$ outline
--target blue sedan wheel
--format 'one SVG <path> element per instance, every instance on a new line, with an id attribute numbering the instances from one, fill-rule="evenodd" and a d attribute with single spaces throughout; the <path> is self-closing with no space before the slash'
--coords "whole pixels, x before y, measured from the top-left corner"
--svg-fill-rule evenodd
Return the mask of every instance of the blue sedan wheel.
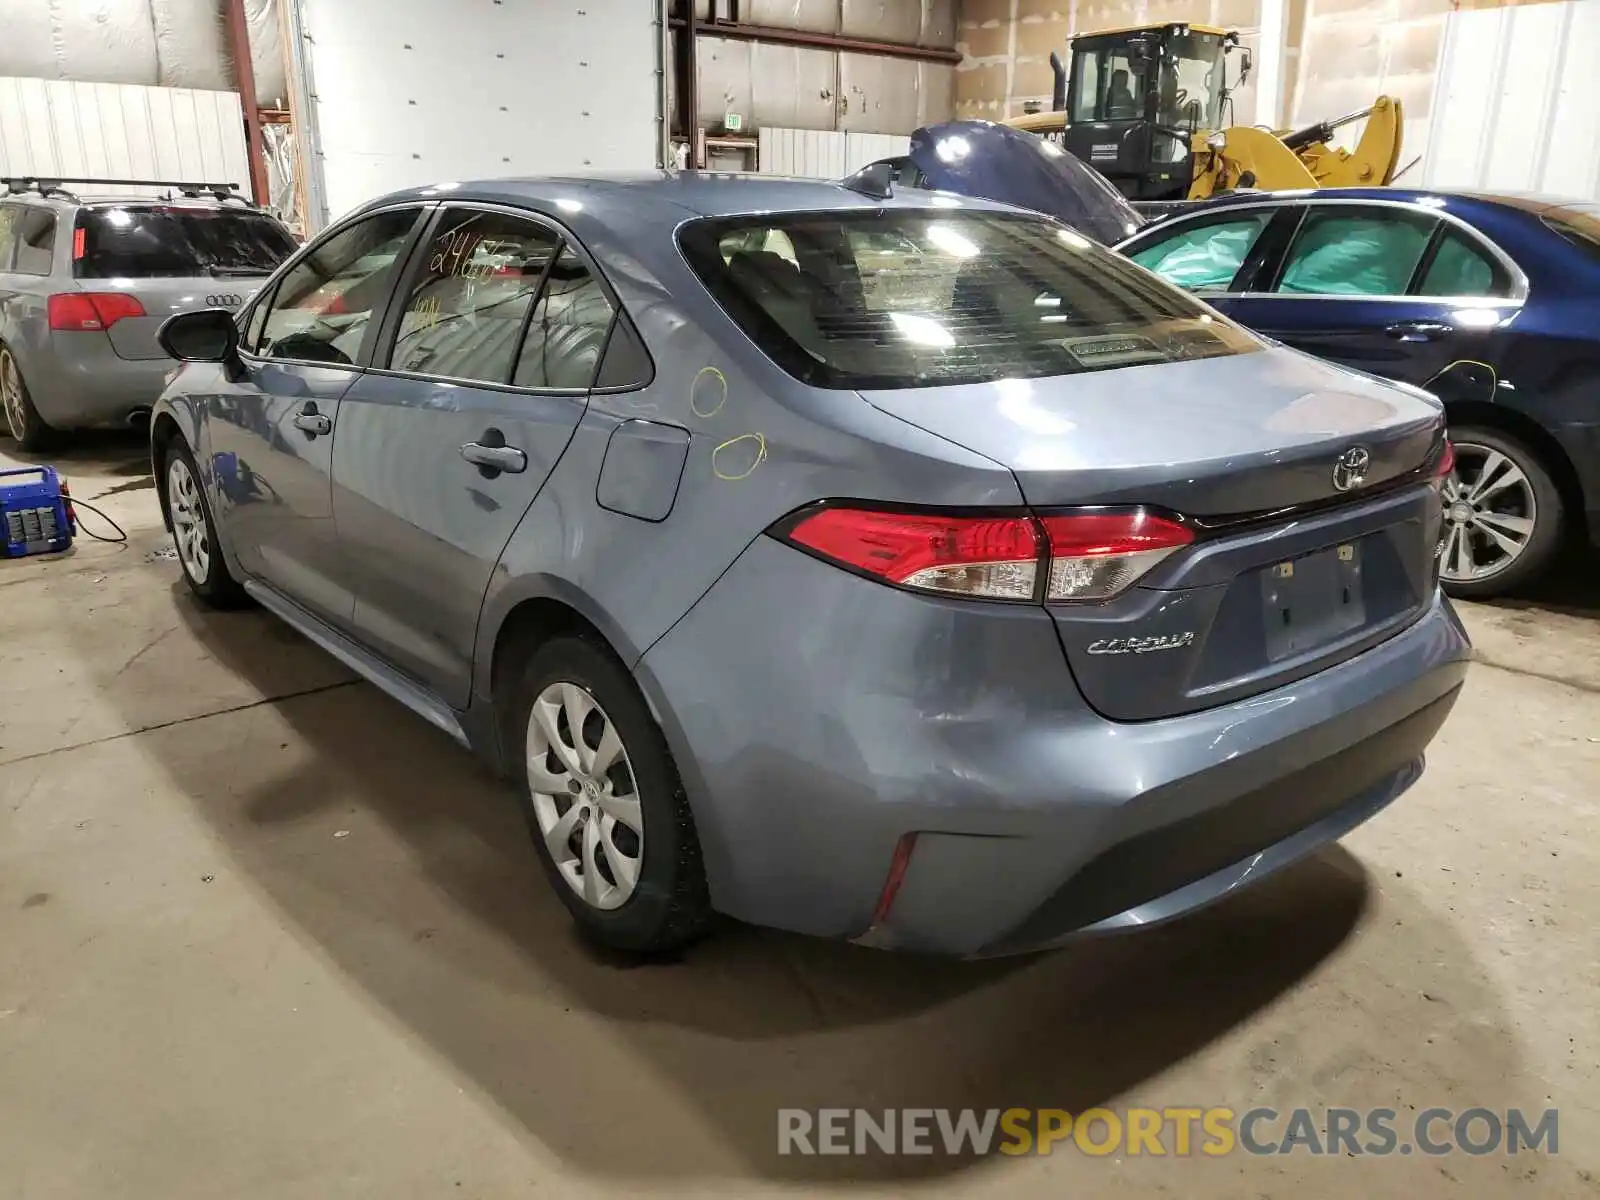
<path id="1" fill-rule="evenodd" d="M 1485 598 L 1512 590 L 1541 570 L 1558 544 L 1561 507 L 1559 491 L 1535 455 L 1520 443 L 1494 430 L 1465 428 L 1452 432 L 1457 468 L 1445 485 L 1440 576 L 1451 594 L 1469 598 Z"/>

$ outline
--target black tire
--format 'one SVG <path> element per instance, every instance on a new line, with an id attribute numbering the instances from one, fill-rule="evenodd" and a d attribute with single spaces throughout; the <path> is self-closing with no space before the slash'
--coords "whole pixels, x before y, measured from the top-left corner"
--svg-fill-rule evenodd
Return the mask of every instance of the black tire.
<path id="1" fill-rule="evenodd" d="M 58 434 L 39 414 L 18 363 L 7 346 L 0 344 L 0 410 L 0 423 L 16 442 L 20 450 L 31 453 L 48 450 L 58 443 Z"/>
<path id="2" fill-rule="evenodd" d="M 1474 600 L 1487 599 L 1516 591 L 1543 574 L 1560 547 L 1566 523 L 1565 505 L 1560 491 L 1540 457 L 1522 441 L 1490 427 L 1452 426 L 1449 436 L 1458 447 L 1480 447 L 1504 455 L 1523 473 L 1533 494 L 1535 506 L 1533 530 L 1525 547 L 1517 557 L 1502 569 L 1481 579 L 1443 581 L 1444 590 L 1453 597 Z"/>
<path id="3" fill-rule="evenodd" d="M 248 594 L 230 572 L 220 546 L 215 523 L 199 469 L 191 452 L 181 440 L 174 440 L 167 448 L 162 460 L 162 487 L 173 531 L 175 544 L 179 544 L 180 572 L 192 592 L 207 606 L 218 609 L 236 609 L 250 604 Z M 180 539 L 178 503 L 174 498 L 174 476 L 179 468 L 187 471 L 194 486 L 193 496 L 206 549 L 204 574 L 184 552 Z"/>
<path id="4" fill-rule="evenodd" d="M 659 956 L 679 950 L 700 937 L 708 927 L 712 916 L 699 843 L 688 801 L 667 744 L 631 676 L 605 646 L 584 636 L 562 636 L 541 644 L 516 669 L 498 706 L 503 740 L 539 858 L 552 886 L 585 937 L 603 949 L 632 956 Z M 560 871 L 541 830 L 528 768 L 529 726 L 534 703 L 550 686 L 573 683 L 595 701 L 621 738 L 642 817 L 637 883 L 620 907 L 604 909 L 593 906 Z"/>

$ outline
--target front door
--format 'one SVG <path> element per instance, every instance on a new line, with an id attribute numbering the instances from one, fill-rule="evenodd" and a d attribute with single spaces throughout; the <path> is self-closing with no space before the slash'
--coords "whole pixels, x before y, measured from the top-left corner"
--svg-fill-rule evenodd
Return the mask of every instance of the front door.
<path id="1" fill-rule="evenodd" d="M 612 320 L 612 307 L 584 259 L 556 228 L 527 214 L 459 205 L 444 210 L 414 261 L 371 370 L 342 397 L 333 461 L 334 511 L 344 549 L 358 578 L 355 612 L 357 636 L 379 654 L 457 707 L 467 704 L 478 615 L 494 565 L 567 445 L 582 415 Z"/>
<path id="2" fill-rule="evenodd" d="M 323 620 L 348 628 L 353 609 L 353 595 L 333 527 L 331 465 L 342 397 L 360 374 L 396 270 L 423 212 L 410 206 L 373 215 L 335 232 L 307 251 L 252 314 L 241 347 L 243 374 L 210 402 L 210 450 L 220 503 L 217 519 L 244 572 L 266 582 Z"/>
<path id="3" fill-rule="evenodd" d="M 1490 251 L 1469 234 L 1432 213 L 1408 207 L 1343 203 L 1310 205 L 1280 264 L 1222 307 L 1238 321 L 1297 349 L 1381 376 L 1429 388 L 1448 375 L 1454 384 L 1471 389 L 1493 376 L 1499 346 L 1494 331 L 1518 306 L 1509 272 Z"/>

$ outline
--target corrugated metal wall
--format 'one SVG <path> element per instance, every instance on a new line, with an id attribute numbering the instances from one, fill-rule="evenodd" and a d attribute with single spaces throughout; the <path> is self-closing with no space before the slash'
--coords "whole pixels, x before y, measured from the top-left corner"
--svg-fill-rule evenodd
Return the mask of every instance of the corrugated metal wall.
<path id="1" fill-rule="evenodd" d="M 0 175 L 48 175 L 60 177 L 141 178 L 234 183 L 248 191 L 248 161 L 240 99 L 234 92 L 0 77 Z M 105 189 L 88 186 L 72 189 L 80 194 L 102 194 Z"/>
<path id="2" fill-rule="evenodd" d="M 807 178 L 838 179 L 874 161 L 907 154 L 910 137 L 895 135 L 851 133 L 824 130 L 764 127 L 758 133 L 759 173 Z"/>
<path id="3" fill-rule="evenodd" d="M 1466 186 L 1600 198 L 1600 23 L 1600 2 L 1580 1 L 1451 14 L 1447 20 L 1423 179 L 1430 186 Z"/>

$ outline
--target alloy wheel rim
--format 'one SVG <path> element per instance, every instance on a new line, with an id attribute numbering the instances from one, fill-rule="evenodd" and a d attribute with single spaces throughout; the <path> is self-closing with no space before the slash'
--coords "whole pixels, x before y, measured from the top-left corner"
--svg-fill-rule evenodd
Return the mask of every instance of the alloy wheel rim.
<path id="1" fill-rule="evenodd" d="M 9 430 L 14 440 L 21 441 L 24 435 L 26 422 L 23 407 L 20 375 L 12 355 L 7 351 L 0 351 L 0 401 L 3 405 Z"/>
<path id="2" fill-rule="evenodd" d="M 208 576 L 210 559 L 210 537 L 197 483 L 187 464 L 182 458 L 174 457 L 168 469 L 168 497 L 174 540 L 183 569 L 196 584 L 203 584 Z"/>
<path id="3" fill-rule="evenodd" d="M 615 724 L 590 692 L 576 683 L 561 681 L 548 685 L 535 700 L 528 720 L 526 763 L 536 821 L 550 856 L 563 880 L 587 905 L 605 912 L 619 908 L 634 895 L 642 866 L 643 818 L 632 764 Z"/>
<path id="4" fill-rule="evenodd" d="M 1524 469 L 1513 458 L 1489 446 L 1467 442 L 1455 442 L 1456 467 L 1443 486 L 1444 520 L 1441 547 L 1441 576 L 1448 582 L 1462 583 L 1487 580 L 1504 572 L 1520 559 L 1531 541 L 1539 515 L 1536 495 Z"/>

